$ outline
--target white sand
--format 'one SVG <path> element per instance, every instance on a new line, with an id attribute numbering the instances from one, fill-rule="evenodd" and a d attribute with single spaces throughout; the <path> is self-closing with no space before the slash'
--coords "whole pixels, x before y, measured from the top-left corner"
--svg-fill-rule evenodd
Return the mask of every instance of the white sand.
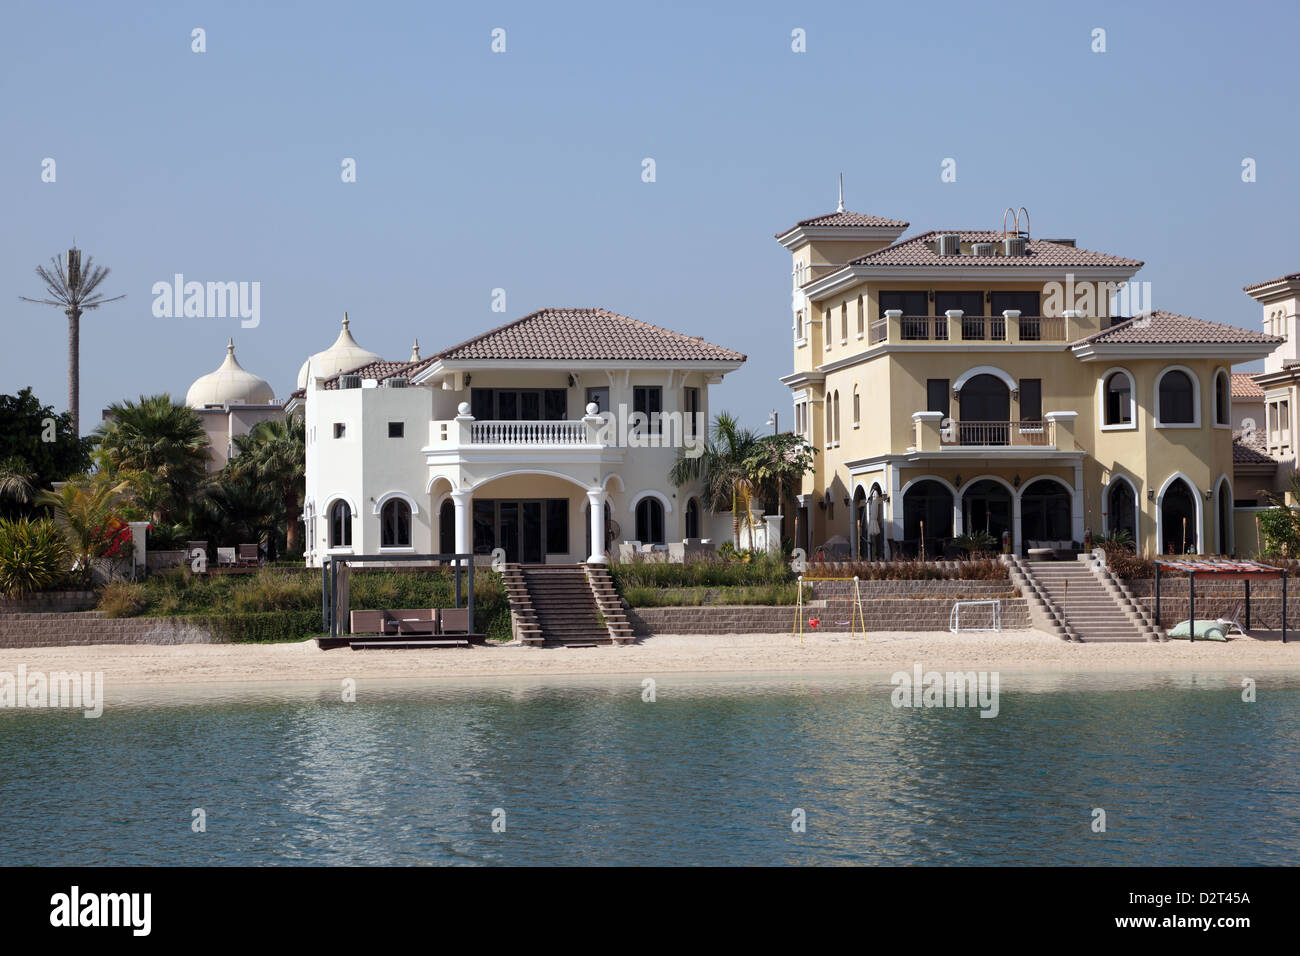
<path id="1" fill-rule="evenodd" d="M 1284 645 L 1278 640 L 1235 639 L 1228 643 L 1173 641 L 1165 643 L 1070 644 L 1036 631 L 1009 631 L 1001 634 L 873 633 L 865 639 L 838 635 L 805 636 L 802 643 L 790 635 L 658 635 L 631 646 L 579 649 L 526 647 L 519 645 L 413 650 L 321 651 L 314 642 L 271 645 L 110 645 L 0 650 L 0 671 L 14 672 L 20 663 L 30 671 L 100 671 L 111 686 L 178 684 L 315 681 L 346 678 L 437 678 L 714 673 L 750 674 L 865 673 L 909 669 L 920 662 L 925 668 L 995 670 L 1056 674 L 1095 672 L 1300 672 L 1300 638 Z"/>

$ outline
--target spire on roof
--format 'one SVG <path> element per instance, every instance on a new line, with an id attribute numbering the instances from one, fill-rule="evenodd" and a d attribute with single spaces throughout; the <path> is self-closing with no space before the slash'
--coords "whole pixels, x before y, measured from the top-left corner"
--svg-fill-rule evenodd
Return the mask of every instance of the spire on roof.
<path id="1" fill-rule="evenodd" d="M 841 213 L 845 212 L 843 196 L 843 177 L 842 172 L 839 175 L 839 195 L 837 208 L 837 212 Z"/>
<path id="2" fill-rule="evenodd" d="M 347 312 L 345 310 L 344 318 L 342 322 L 342 328 L 347 329 L 350 323 Z"/>
<path id="3" fill-rule="evenodd" d="M 233 356 L 234 350 L 233 342 L 233 338 L 229 338 L 228 343 L 227 350 L 229 355 Z"/>
<path id="4" fill-rule="evenodd" d="M 416 338 L 413 343 L 412 353 L 409 361 L 417 361 L 421 360 L 419 349 L 418 337 Z"/>

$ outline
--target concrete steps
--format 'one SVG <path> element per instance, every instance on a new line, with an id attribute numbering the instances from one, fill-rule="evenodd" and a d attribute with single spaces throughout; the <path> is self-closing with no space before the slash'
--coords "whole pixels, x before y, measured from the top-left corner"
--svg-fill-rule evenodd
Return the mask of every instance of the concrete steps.
<path id="1" fill-rule="evenodd" d="M 1065 640 L 1081 642 L 1124 642 L 1156 640 L 1162 636 L 1143 609 L 1101 563 L 1099 553 L 1081 555 L 1077 561 L 1027 562 L 1017 556 L 1009 556 L 1008 561 L 1013 576 L 1031 602 L 1037 602 L 1041 626 Z"/>
<path id="2" fill-rule="evenodd" d="M 532 565 L 508 564 L 501 570 L 514 620 L 514 632 L 524 643 L 540 645 L 586 646 L 633 641 L 632 625 L 606 567 L 597 565 Z"/>

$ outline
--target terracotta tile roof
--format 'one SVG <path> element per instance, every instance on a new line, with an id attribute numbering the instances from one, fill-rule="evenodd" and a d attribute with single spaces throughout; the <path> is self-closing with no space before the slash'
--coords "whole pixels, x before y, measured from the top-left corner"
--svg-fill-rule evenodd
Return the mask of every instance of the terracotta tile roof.
<path id="1" fill-rule="evenodd" d="M 798 228 L 805 227 L 838 227 L 847 228 L 880 227 L 903 229 L 908 228 L 908 222 L 872 215 L 845 211 L 830 213 L 802 220 L 795 225 L 776 234 L 778 238 Z"/>
<path id="2" fill-rule="evenodd" d="M 550 308 L 540 310 L 477 336 L 443 351 L 431 358 L 442 360 L 605 360 L 614 361 L 699 361 L 744 362 L 747 356 L 703 340 L 599 308 Z"/>
<path id="3" fill-rule="evenodd" d="M 937 250 L 937 240 L 940 235 L 960 233 L 963 243 L 985 242 L 998 243 L 1000 252 L 1003 233 L 999 231 L 932 230 L 900 241 L 888 247 L 855 259 L 850 263 L 876 266 L 988 268 L 1033 266 L 1051 268 L 1098 266 L 1105 267 L 1140 268 L 1143 262 L 1079 248 L 1074 246 L 1042 239 L 1027 239 L 1025 256 L 939 256 Z"/>
<path id="4" fill-rule="evenodd" d="M 430 363 L 431 359 L 424 359 L 416 362 L 397 362 L 382 360 L 367 363 L 334 375 L 324 381 L 322 387 L 328 389 L 338 389 L 341 375 L 359 375 L 364 379 L 372 379 L 380 381 L 393 377 L 408 376 Z"/>
<path id="5" fill-rule="evenodd" d="M 1119 322 L 1109 328 L 1073 343 L 1076 347 L 1086 343 L 1107 344 L 1271 344 L 1281 342 L 1281 338 L 1232 326 L 1159 310 L 1154 310 Z"/>
<path id="6" fill-rule="evenodd" d="M 1282 276 L 1277 278 L 1254 283 L 1243 287 L 1243 291 L 1249 292 L 1253 290 L 1277 283 L 1300 280 L 1300 272 Z"/>
<path id="7" fill-rule="evenodd" d="M 1240 431 L 1233 431 L 1233 464 L 1275 464 L 1279 462 L 1267 453 L 1263 435 L 1257 431 L 1247 440 Z"/>
<path id="8" fill-rule="evenodd" d="M 1265 397 L 1265 392 L 1254 380 L 1253 374 L 1233 372 L 1231 376 L 1231 395 L 1232 399 L 1255 400 L 1263 401 Z"/>

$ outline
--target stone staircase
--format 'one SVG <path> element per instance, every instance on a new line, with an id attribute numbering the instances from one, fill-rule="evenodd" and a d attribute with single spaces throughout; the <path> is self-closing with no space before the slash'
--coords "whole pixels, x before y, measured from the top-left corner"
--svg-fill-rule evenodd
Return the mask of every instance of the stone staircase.
<path id="1" fill-rule="evenodd" d="M 1037 626 L 1066 640 L 1081 642 L 1112 642 L 1158 640 L 1161 634 L 1142 607 L 1137 604 L 1094 554 L 1087 554 L 1074 561 L 1028 562 L 1018 556 L 1009 556 L 1007 561 L 1013 578 L 1031 604 L 1031 617 Z"/>
<path id="2" fill-rule="evenodd" d="M 562 646 L 588 646 L 633 640 L 632 629 L 621 601 L 605 567 L 590 565 L 530 565 L 508 564 L 501 570 L 514 619 L 514 632 L 526 644 Z"/>

